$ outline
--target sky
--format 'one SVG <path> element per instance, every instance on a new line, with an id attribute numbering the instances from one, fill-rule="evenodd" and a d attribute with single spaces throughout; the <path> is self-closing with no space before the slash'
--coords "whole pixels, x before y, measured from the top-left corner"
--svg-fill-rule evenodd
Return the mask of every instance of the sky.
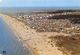
<path id="1" fill-rule="evenodd" d="M 80 0 L 0 0 L 0 7 L 80 7 Z"/>

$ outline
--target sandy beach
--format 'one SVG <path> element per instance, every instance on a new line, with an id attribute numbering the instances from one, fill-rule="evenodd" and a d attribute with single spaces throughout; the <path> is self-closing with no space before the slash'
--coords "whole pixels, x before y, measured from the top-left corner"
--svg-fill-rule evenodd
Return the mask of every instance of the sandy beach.
<path id="1" fill-rule="evenodd" d="M 23 43 L 24 48 L 25 47 L 28 46 L 33 55 L 62 55 L 62 51 L 61 53 L 58 49 L 57 51 L 57 46 L 56 48 L 54 44 L 53 49 L 52 46 L 48 43 L 47 42 L 49 41 L 48 36 L 50 36 L 47 34 L 53 35 L 53 33 L 47 33 L 49 32 L 43 33 L 38 33 L 33 29 L 32 29 L 27 26 L 25 26 L 25 24 L 21 22 L 20 22 L 13 18 L 9 16 L 0 14 L 0 16 L 2 16 L 3 17 L 5 22 L 14 30 L 15 34 L 19 35 L 18 36 L 19 41 L 22 41 Z M 57 34 L 56 32 L 55 34 Z M 47 37 L 45 37 L 46 35 Z"/>
<path id="2" fill-rule="evenodd" d="M 80 48 L 79 46 L 80 46 L 79 38 L 80 34 L 80 29 L 73 24 L 71 24 L 72 26 L 65 27 L 64 31 L 62 30 L 59 32 L 38 32 L 34 29 L 30 28 L 29 26 L 25 25 L 25 23 L 18 21 L 18 20 L 7 15 L 0 14 L 0 16 L 2 16 L 4 21 L 10 26 L 15 33 L 15 34 L 19 35 L 17 36 L 18 38 L 18 40 L 23 42 L 23 45 L 26 50 L 26 47 L 28 47 L 32 53 L 34 55 L 73 55 L 78 54 L 79 55 L 79 53 L 80 53 L 78 49 Z M 57 21 L 59 22 L 62 24 L 64 23 L 61 23 L 61 21 Z M 64 19 L 63 21 L 65 22 Z"/>

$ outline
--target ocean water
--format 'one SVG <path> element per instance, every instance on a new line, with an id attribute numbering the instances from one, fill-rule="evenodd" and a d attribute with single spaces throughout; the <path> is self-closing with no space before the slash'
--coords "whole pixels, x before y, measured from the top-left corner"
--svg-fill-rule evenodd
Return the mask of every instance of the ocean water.
<path id="1" fill-rule="evenodd" d="M 14 33 L 9 27 L 2 19 L 2 17 L 0 17 L 0 54 L 7 55 L 27 55 L 25 54 L 30 55 L 31 55 L 31 54 L 28 49 L 24 50 L 24 49 L 21 42 L 19 42 L 15 34 Z M 3 51 L 6 51 L 6 53 L 3 53 Z"/>
<path id="2" fill-rule="evenodd" d="M 33 11 L 49 11 L 62 10 L 79 10 L 80 12 L 80 7 L 0 7 L 0 13 L 6 14 L 12 16 L 17 16 L 21 14 L 21 15 L 28 14 L 32 14 Z"/>

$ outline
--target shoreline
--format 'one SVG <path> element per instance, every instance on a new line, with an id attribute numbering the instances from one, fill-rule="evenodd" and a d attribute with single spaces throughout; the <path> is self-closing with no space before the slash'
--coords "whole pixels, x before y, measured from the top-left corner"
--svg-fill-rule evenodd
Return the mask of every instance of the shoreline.
<path id="1" fill-rule="evenodd" d="M 0 14 L 0 16 L 2 16 L 3 17 L 5 22 L 10 26 L 16 35 L 19 35 L 17 37 L 19 41 L 22 41 L 24 48 L 27 48 L 28 47 L 32 54 L 33 55 L 63 55 L 62 52 L 57 49 L 58 48 L 54 46 L 53 49 L 51 45 L 47 43 L 49 40 L 50 39 L 45 38 L 45 35 L 49 36 L 47 35 L 50 34 L 50 36 L 56 34 L 57 36 L 57 33 L 54 33 L 54 34 L 50 32 L 49 34 L 49 32 L 45 33 L 38 33 L 33 29 L 29 28 L 31 27 L 25 26 L 25 24 L 21 22 L 20 22 L 14 18 L 10 17 L 6 15 Z M 61 33 L 60 32 L 60 34 L 61 34 Z"/>
<path id="2" fill-rule="evenodd" d="M 80 16 L 76 16 L 76 14 L 75 12 L 75 14 L 71 13 L 57 13 L 54 17 L 54 14 L 47 14 L 41 13 L 43 14 L 37 14 L 27 15 L 19 16 L 15 18 L 12 18 L 14 17 L 8 15 L 0 14 L 3 18 L 3 19 L 9 26 L 12 30 L 17 36 L 15 37 L 17 37 L 19 41 L 21 41 L 25 50 L 28 48 L 31 51 L 32 55 L 74 55 L 78 54 L 76 55 L 80 54 L 80 49 L 79 51 L 80 47 L 80 25 L 79 20 L 80 20 L 79 18 Z M 71 14 L 70 16 L 66 14 Z M 60 19 L 55 19 L 56 17 Z M 78 15 L 80 15 L 80 14 L 77 14 Z"/>
<path id="3" fill-rule="evenodd" d="M 28 47 L 28 45 L 25 46 L 25 44 L 24 43 L 23 40 L 20 39 L 20 35 L 17 33 L 17 31 L 12 27 L 11 24 L 9 24 L 9 22 L 7 21 L 7 18 L 10 18 L 10 19 L 13 18 L 7 15 L 4 15 L 4 14 L 0 14 L 1 17 L 3 17 L 3 21 L 8 24 L 9 27 L 14 33 L 15 34 L 18 41 L 22 43 L 23 47 L 26 52 L 26 49 L 25 48 L 27 48 L 28 50 L 30 50 L 31 53 L 32 53 L 29 47 Z M 33 54 L 30 54 L 33 55 Z M 6 17 L 8 17 L 6 18 Z M 15 20 L 15 19 L 14 20 Z"/>

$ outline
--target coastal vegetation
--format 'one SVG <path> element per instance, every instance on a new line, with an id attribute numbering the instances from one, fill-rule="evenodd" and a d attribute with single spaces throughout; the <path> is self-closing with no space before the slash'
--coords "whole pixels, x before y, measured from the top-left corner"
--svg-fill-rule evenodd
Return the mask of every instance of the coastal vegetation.
<path id="1" fill-rule="evenodd" d="M 30 14 L 17 13 L 17 16 L 14 15 L 7 15 L 11 17 L 14 17 L 12 19 L 18 20 L 16 22 L 14 22 L 14 20 L 12 20 L 12 21 L 14 24 L 11 23 L 12 25 L 15 26 L 17 31 L 20 32 L 20 35 L 23 35 L 20 37 L 22 39 L 24 38 L 24 41 L 26 43 L 27 42 L 33 51 L 33 52 L 37 53 L 38 55 L 54 55 L 54 53 L 53 52 L 56 52 L 57 53 L 57 55 L 62 55 L 60 53 L 58 53 L 59 50 L 61 52 L 63 53 L 63 55 L 80 55 L 80 11 L 79 10 L 55 10 L 55 11 L 37 11 L 37 12 L 35 11 L 30 13 Z M 24 27 L 22 29 L 20 29 L 20 27 Z M 57 50 L 52 50 L 55 49 L 57 47 Z M 22 26 L 20 26 L 20 22 Z M 22 22 L 24 25 L 22 25 Z M 17 30 L 17 29 L 20 29 L 20 30 Z M 23 30 L 20 32 L 20 30 Z M 28 29 L 27 27 L 29 27 Z M 30 42 L 28 43 L 28 41 Z M 16 22 L 18 22 L 16 23 Z M 15 25 L 15 24 L 17 24 Z M 36 30 L 34 31 L 34 30 Z M 22 31 L 24 31 L 22 32 Z M 25 38 L 24 37 L 25 37 Z M 28 38 L 29 38 L 29 39 Z M 30 41 L 29 40 L 30 40 Z"/>
<path id="2" fill-rule="evenodd" d="M 79 42 L 80 38 L 80 12 L 79 11 L 69 10 L 62 10 L 64 11 L 60 10 L 62 11 L 58 10 L 60 11 L 48 12 L 34 12 L 33 14 L 29 15 L 18 16 L 20 17 L 16 19 L 18 20 L 25 23 L 25 25 L 27 25 L 31 28 L 36 30 L 38 32 L 52 32 L 63 33 L 59 35 L 57 34 L 58 35 L 53 34 L 56 36 L 53 36 L 47 37 L 51 40 L 47 42 L 51 43 L 52 47 L 53 46 L 55 41 L 55 46 L 58 47 L 58 50 L 62 51 L 64 55 L 80 55 L 80 49 L 79 51 L 80 47 L 79 48 L 80 44 L 80 40 Z"/>

